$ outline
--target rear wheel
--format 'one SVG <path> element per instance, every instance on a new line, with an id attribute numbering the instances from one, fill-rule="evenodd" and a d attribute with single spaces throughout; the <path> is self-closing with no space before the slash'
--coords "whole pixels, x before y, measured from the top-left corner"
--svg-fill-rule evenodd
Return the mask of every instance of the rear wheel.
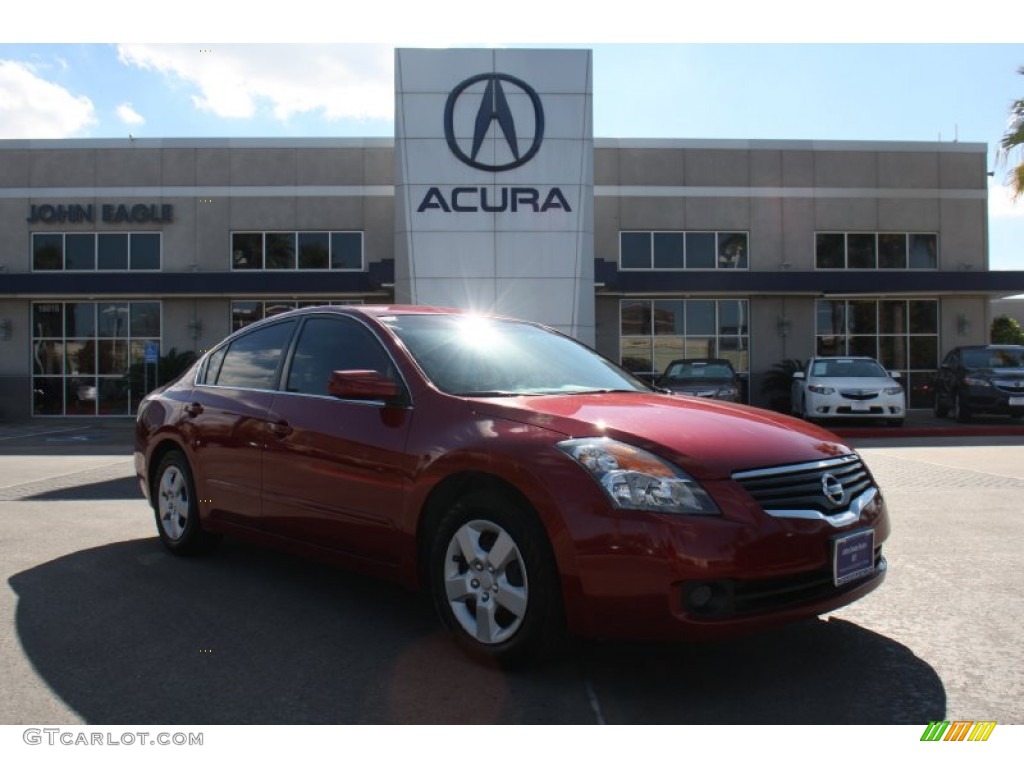
<path id="1" fill-rule="evenodd" d="M 429 552 L 429 585 L 435 606 L 443 622 L 463 648 L 475 655 L 492 658 L 506 665 L 514 665 L 539 657 L 550 651 L 561 636 L 562 618 L 559 581 L 546 533 L 533 511 L 495 491 L 474 491 L 461 498 L 440 520 Z"/>
<path id="2" fill-rule="evenodd" d="M 219 542 L 220 537 L 203 530 L 200 523 L 198 505 L 192 473 L 187 459 L 179 450 L 172 450 L 163 457 L 158 466 L 152 497 L 158 533 L 161 540 L 175 554 L 200 554 L 211 550 Z"/>

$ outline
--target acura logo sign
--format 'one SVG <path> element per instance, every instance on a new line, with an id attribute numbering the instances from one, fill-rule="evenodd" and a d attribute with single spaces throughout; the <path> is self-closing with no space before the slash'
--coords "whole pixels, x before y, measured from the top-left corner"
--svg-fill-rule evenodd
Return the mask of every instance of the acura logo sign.
<path id="1" fill-rule="evenodd" d="M 444 132 L 449 147 L 454 155 L 465 164 L 482 171 L 495 172 L 510 170 L 523 165 L 535 156 L 542 144 L 544 132 L 544 115 L 541 101 L 536 91 L 524 81 L 511 75 L 496 73 L 485 73 L 468 78 L 455 87 L 450 93 L 445 104 L 444 121 Z M 473 127 L 471 144 L 466 148 L 467 138 L 463 137 L 461 145 L 455 130 L 455 109 L 461 98 L 469 99 L 475 96 L 466 91 L 478 83 L 485 83 L 483 94 L 478 103 Z M 479 152 L 493 126 L 495 137 L 505 141 L 512 161 L 488 163 L 478 159 Z M 516 125 L 505 89 L 520 92 L 528 97 L 533 110 L 533 126 Z M 532 128 L 532 140 L 523 152 L 519 137 L 526 128 Z"/>

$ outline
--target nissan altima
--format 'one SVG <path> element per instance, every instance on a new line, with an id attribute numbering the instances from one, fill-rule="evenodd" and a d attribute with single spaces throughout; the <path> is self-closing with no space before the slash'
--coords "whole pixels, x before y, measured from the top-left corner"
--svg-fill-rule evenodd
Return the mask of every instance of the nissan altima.
<path id="1" fill-rule="evenodd" d="M 137 412 L 134 461 L 143 492 L 153 507 L 158 537 L 176 555 L 208 552 L 226 534 L 314 556 L 427 591 L 453 638 L 471 653 L 515 663 L 549 652 L 566 636 L 675 640 L 721 637 L 835 610 L 878 588 L 887 571 L 882 549 L 890 528 L 882 494 L 861 457 L 832 433 L 797 419 L 741 405 L 661 394 L 573 339 L 532 323 L 433 308 L 370 306 L 301 308 L 245 327 L 208 351 L 181 378 L 144 398 Z"/>

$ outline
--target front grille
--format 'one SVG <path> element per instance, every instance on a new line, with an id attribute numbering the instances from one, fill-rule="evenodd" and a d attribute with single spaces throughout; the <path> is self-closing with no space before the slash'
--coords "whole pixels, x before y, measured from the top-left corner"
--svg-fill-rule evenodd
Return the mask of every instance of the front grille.
<path id="1" fill-rule="evenodd" d="M 850 455 L 817 462 L 738 472 L 732 475 L 765 510 L 813 510 L 828 515 L 840 513 L 854 500 L 874 484 L 871 477 L 859 456 Z M 843 487 L 842 499 L 836 504 L 834 491 L 831 499 L 826 494 L 826 474 Z"/>
<path id="2" fill-rule="evenodd" d="M 877 391 L 840 391 L 840 394 L 846 399 L 858 401 L 863 401 L 877 398 L 879 394 Z"/>

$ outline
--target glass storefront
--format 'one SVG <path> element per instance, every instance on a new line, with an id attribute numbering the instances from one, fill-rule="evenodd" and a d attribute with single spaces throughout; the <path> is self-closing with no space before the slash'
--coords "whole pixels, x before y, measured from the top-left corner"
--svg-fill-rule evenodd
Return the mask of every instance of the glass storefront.
<path id="1" fill-rule="evenodd" d="M 36 302 L 32 304 L 32 380 L 33 414 L 81 416 L 110 415 L 132 415 L 145 390 L 143 365 L 147 343 L 159 345 L 161 334 L 161 306 L 159 301 L 112 301 L 108 302 Z"/>
<path id="2" fill-rule="evenodd" d="M 939 307 L 936 299 L 857 299 L 853 300 L 818 300 L 816 304 L 816 351 L 818 355 L 845 355 L 868 356 L 878 359 L 886 369 L 900 372 L 910 408 L 930 408 L 933 401 L 931 382 L 939 363 Z"/>
<path id="3" fill-rule="evenodd" d="M 683 358 L 723 358 L 729 360 L 738 373 L 749 372 L 749 308 L 747 299 L 623 299 L 620 303 L 620 363 L 632 372 L 664 371 L 672 360 Z"/>

